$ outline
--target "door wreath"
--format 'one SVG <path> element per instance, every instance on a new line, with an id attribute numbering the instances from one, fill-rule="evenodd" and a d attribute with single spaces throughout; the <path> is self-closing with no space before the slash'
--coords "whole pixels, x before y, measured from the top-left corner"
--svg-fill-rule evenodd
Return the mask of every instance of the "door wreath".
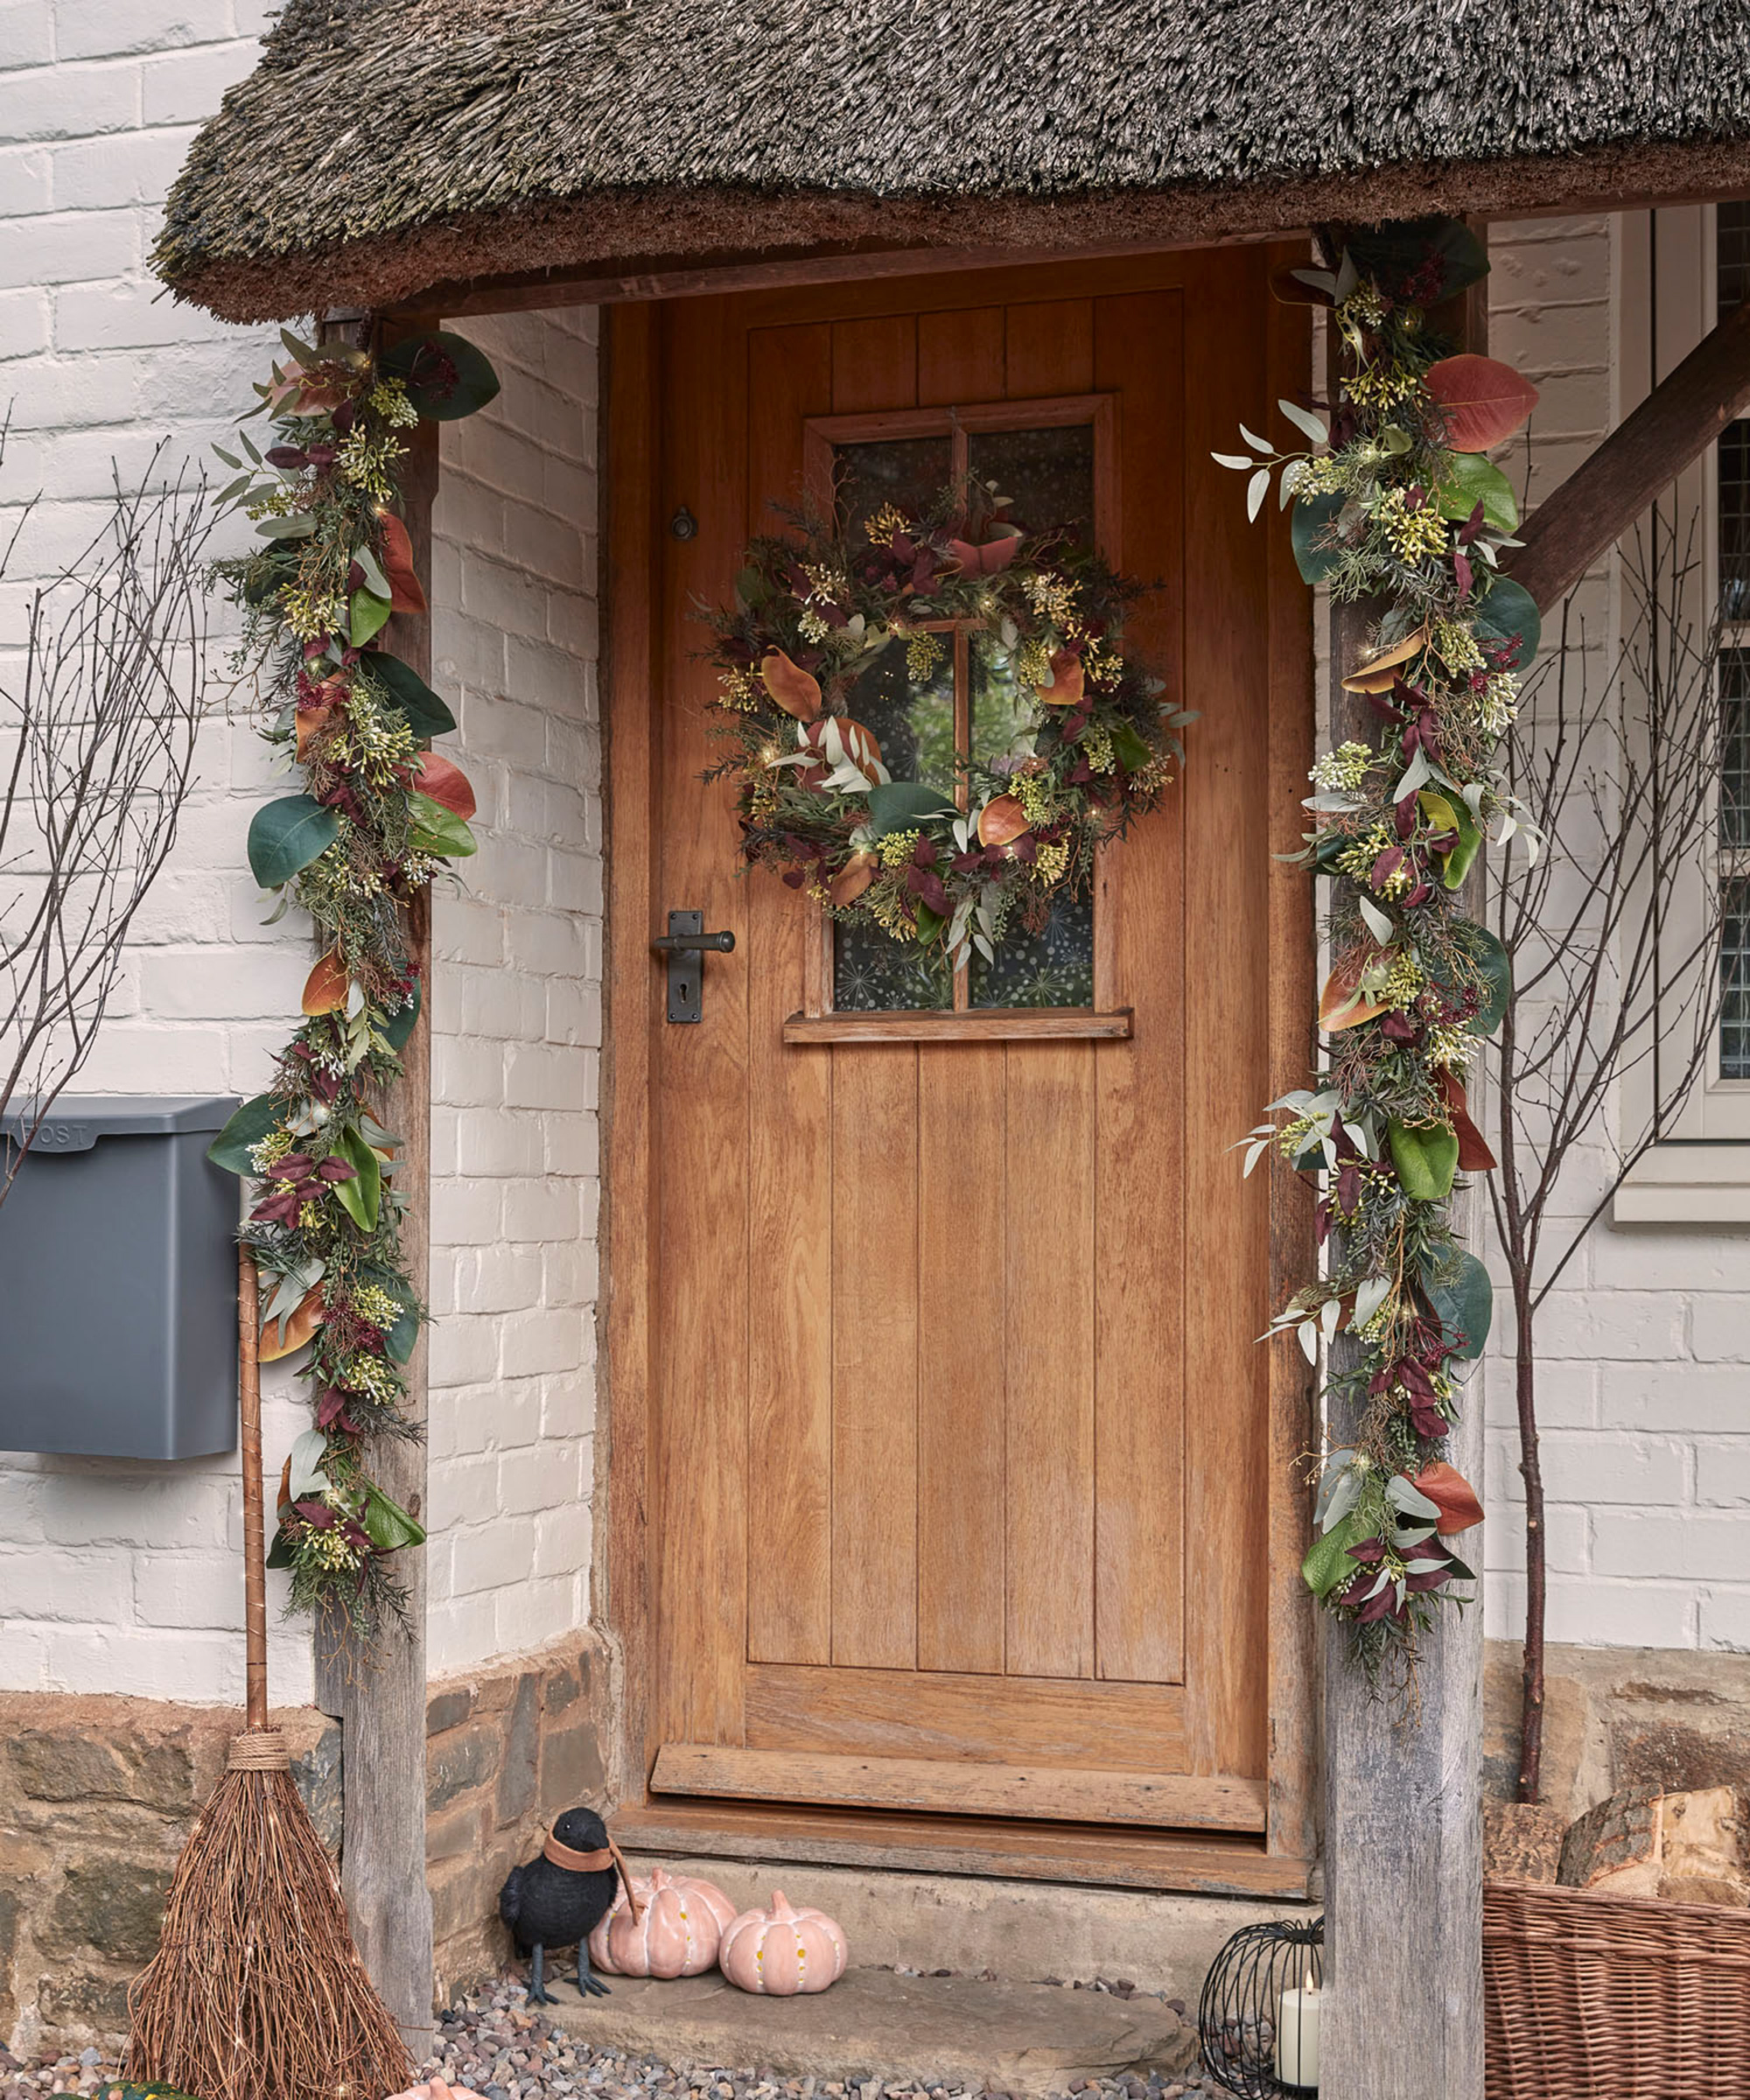
<path id="1" fill-rule="evenodd" d="M 1162 706 L 1163 682 L 1122 649 L 1124 615 L 1143 586 L 1117 574 L 1063 526 L 1032 528 L 1011 516 L 1012 500 L 976 480 L 939 492 L 920 513 L 888 502 L 864 519 L 790 513 L 791 533 L 754 539 L 736 579 L 733 606 L 711 614 L 721 726 L 731 753 L 708 777 L 736 780 L 745 862 L 774 869 L 836 920 L 862 922 L 941 954 L 956 969 L 977 952 L 988 963 L 1012 928 L 1039 932 L 1056 900 L 1087 890 L 1098 848 L 1157 803 L 1183 752 L 1176 732 L 1192 717 Z M 908 678 L 925 682 L 943 662 L 956 630 L 975 633 L 1028 707 L 1007 752 L 985 760 L 957 755 L 954 790 L 891 776 L 876 736 L 850 713 L 858 682 L 889 648 L 903 648 Z"/>

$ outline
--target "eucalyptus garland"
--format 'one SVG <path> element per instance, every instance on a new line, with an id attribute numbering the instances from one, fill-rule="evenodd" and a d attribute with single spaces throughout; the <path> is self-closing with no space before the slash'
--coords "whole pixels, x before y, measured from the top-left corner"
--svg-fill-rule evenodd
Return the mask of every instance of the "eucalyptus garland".
<path id="1" fill-rule="evenodd" d="M 794 516 L 793 533 L 755 539 L 736 580 L 734 606 L 714 615 L 721 726 L 733 754 L 710 775 L 738 781 L 744 860 L 774 870 L 836 920 L 860 922 L 961 966 L 976 952 L 988 962 L 1015 928 L 1038 933 L 1056 900 L 1087 889 L 1097 847 L 1158 802 L 1182 752 L 1174 732 L 1192 718 L 1161 706 L 1162 684 L 1122 649 L 1124 613 L 1142 586 L 1116 575 L 1064 527 L 1023 525 L 995 487 L 972 478 L 914 512 L 889 501 L 864 518 Z M 1002 752 L 942 754 L 938 783 L 892 779 L 876 736 L 848 712 L 858 684 L 892 648 L 901 652 L 908 681 L 925 685 L 952 661 L 956 628 L 977 634 L 994 677 L 1011 686 L 1018 704 L 1015 732 Z"/>
<path id="2" fill-rule="evenodd" d="M 1370 654 L 1344 681 L 1379 717 L 1378 737 L 1324 751 L 1313 768 L 1304 865 L 1331 880 L 1326 929 L 1333 967 L 1320 1001 L 1326 1054 L 1312 1087 L 1286 1096 L 1252 1134 L 1246 1171 L 1274 1144 L 1296 1168 L 1324 1177 L 1317 1214 L 1329 1273 L 1298 1290 L 1271 1326 L 1296 1332 L 1310 1360 L 1327 1343 L 1326 1418 L 1351 1424 L 1352 1442 L 1323 1456 L 1306 1580 L 1324 1606 L 1348 1625 L 1365 1668 L 1412 1682 L 1417 1647 L 1442 1603 L 1474 1600 L 1454 1585 L 1475 1579 L 1447 1542 L 1482 1518 L 1476 1493 L 1444 1457 L 1466 1371 L 1487 1341 L 1492 1296 L 1486 1269 L 1456 1242 L 1448 1211 L 1456 1176 L 1495 1164 L 1466 1110 L 1466 1074 L 1506 1011 L 1509 961 L 1494 936 L 1461 911 L 1459 894 L 1487 835 L 1503 842 L 1521 827 L 1494 760 L 1540 635 L 1536 606 L 1499 567 L 1519 518 L 1511 482 L 1484 454 L 1523 425 L 1537 396 L 1512 368 L 1476 354 L 1452 354 L 1429 326 L 1428 309 L 1485 274 L 1487 256 L 1461 221 L 1436 220 L 1349 232 L 1334 270 L 1296 270 L 1280 290 L 1327 307 L 1346 346 L 1348 373 L 1327 418 L 1287 400 L 1278 405 L 1311 445 L 1289 453 L 1242 429 L 1249 453 L 1215 456 L 1247 476 L 1254 518 L 1275 480 L 1304 577 L 1341 601 L 1382 607 Z"/>
<path id="3" fill-rule="evenodd" d="M 465 340 L 442 332 L 401 343 L 382 356 L 283 338 L 289 360 L 256 388 L 276 442 L 216 452 L 237 474 L 220 497 L 252 519 L 260 546 L 215 570 L 244 616 L 236 670 L 256 673 L 270 696 L 262 735 L 300 788 L 259 808 L 248 829 L 248 858 L 257 883 L 311 920 L 319 953 L 301 998 L 304 1020 L 279 1058 L 270 1089 L 239 1110 L 210 1150 L 215 1162 L 255 1184 L 243 1236 L 261 1274 L 264 1361 L 303 1351 L 315 1423 L 297 1439 L 283 1474 L 270 1565 L 290 1569 L 291 1608 L 334 1610 L 364 1635 L 404 1611 L 405 1587 L 388 1563 L 393 1551 L 424 1542 L 424 1529 L 370 1478 L 370 1442 L 418 1435 L 405 1410 L 406 1370 L 425 1312 L 400 1247 L 405 1201 L 394 1185 L 399 1140 L 377 1117 L 421 1012 L 421 984 L 409 953 L 408 909 L 450 861 L 474 852 L 472 792 L 459 768 L 426 747 L 456 721 L 424 679 L 379 645 L 393 616 L 426 611 L 406 526 L 395 507 L 410 427 L 471 414 L 499 391 L 490 364 Z"/>

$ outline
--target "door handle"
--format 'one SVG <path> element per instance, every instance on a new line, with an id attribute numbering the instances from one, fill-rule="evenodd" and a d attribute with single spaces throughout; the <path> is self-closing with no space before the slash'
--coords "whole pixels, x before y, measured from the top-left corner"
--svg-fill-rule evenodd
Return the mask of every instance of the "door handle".
<path id="1" fill-rule="evenodd" d="M 703 1020 L 703 953 L 731 951 L 736 947 L 732 931 L 705 933 L 701 911 L 669 911 L 668 934 L 653 939 L 652 950 L 667 957 L 667 1020 L 671 1024 L 694 1024 Z"/>

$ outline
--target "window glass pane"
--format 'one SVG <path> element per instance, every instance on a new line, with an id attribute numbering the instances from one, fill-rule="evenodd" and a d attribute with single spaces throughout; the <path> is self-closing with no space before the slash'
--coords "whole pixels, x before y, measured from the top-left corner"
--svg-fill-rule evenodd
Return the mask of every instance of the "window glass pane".
<path id="1" fill-rule="evenodd" d="M 1750 878 L 1734 877 L 1726 882 L 1721 966 L 1723 995 L 1720 1029 L 1719 1077 L 1724 1080 L 1750 1080 Z"/>
<path id="2" fill-rule="evenodd" d="M 1094 512 L 1094 433 L 1090 424 L 1035 430 L 970 433 L 969 464 L 973 474 L 1013 499 L 1013 516 L 1032 527 L 1068 526 L 1081 541 L 1092 542 Z"/>
<path id="3" fill-rule="evenodd" d="M 1721 691 L 1721 754 L 1718 835 L 1722 848 L 1750 847 L 1750 648 L 1722 648 L 1718 661 Z"/>
<path id="4" fill-rule="evenodd" d="M 1086 1007 L 1093 1004 L 1093 904 L 1090 897 L 1059 898 L 1042 932 L 1029 934 L 1018 914 L 1012 916 L 993 963 L 974 956 L 969 975 L 970 1003 L 975 1007 Z M 975 634 L 970 649 L 971 745 L 974 758 L 984 765 L 1026 755 L 1035 708 L 1029 696 L 1018 693 L 1012 673 L 989 638 Z"/>
<path id="5" fill-rule="evenodd" d="M 1717 297 L 1720 318 L 1742 303 L 1750 287 L 1750 202 L 1721 203 L 1717 211 Z"/>
<path id="6" fill-rule="evenodd" d="M 855 536 L 857 528 L 889 501 L 914 514 L 926 509 L 934 497 L 953 480 L 950 440 L 945 436 L 845 444 L 836 447 L 836 471 L 840 514 Z"/>
<path id="7" fill-rule="evenodd" d="M 1729 427 L 1718 444 L 1718 522 L 1720 618 L 1728 623 L 1750 620 L 1750 423 L 1740 421 Z"/>

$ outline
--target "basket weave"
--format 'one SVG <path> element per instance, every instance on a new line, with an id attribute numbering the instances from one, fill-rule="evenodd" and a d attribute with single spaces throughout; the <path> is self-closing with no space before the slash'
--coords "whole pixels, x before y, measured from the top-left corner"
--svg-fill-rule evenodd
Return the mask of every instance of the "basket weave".
<path id="1" fill-rule="evenodd" d="M 1544 1885 L 1490 1880 L 1484 1885 L 1484 1951 L 1488 2100 L 1744 2100 L 1750 2089 L 1750 1911 L 1608 1896 Z"/>

